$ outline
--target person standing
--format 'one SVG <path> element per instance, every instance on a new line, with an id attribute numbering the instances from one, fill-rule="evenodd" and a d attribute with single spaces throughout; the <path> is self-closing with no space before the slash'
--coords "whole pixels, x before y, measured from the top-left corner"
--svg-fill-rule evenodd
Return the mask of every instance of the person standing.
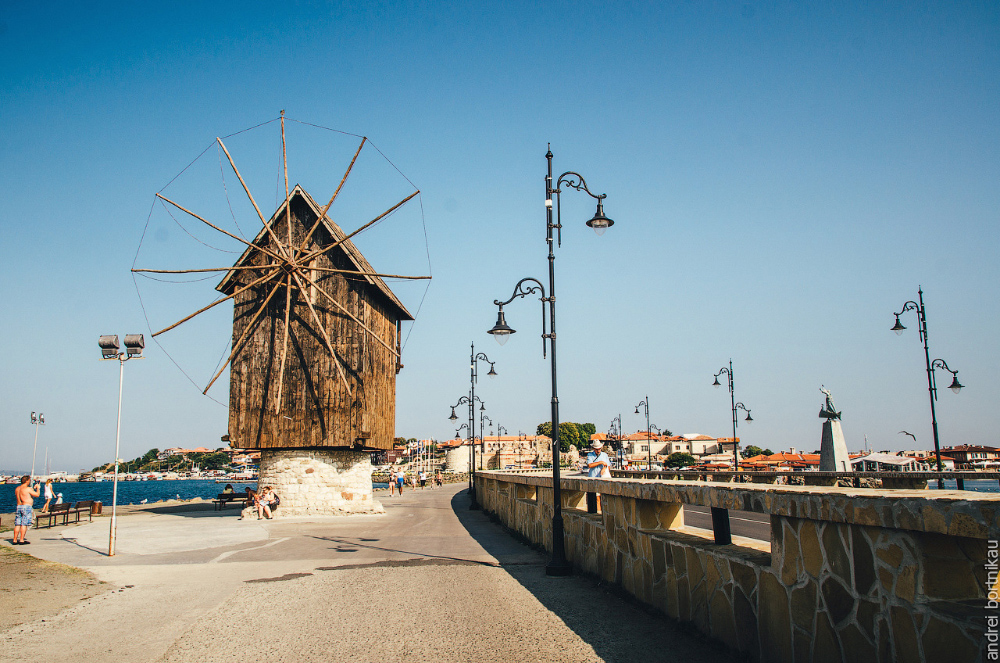
<path id="1" fill-rule="evenodd" d="M 17 503 L 15 516 L 13 545 L 31 544 L 26 539 L 26 533 L 33 520 L 33 499 L 40 496 L 39 485 L 36 481 L 33 487 L 29 486 L 31 476 L 25 475 L 21 477 L 21 484 L 15 491 L 16 503 Z"/>
<path id="2" fill-rule="evenodd" d="M 47 513 L 51 502 L 55 496 L 52 485 L 54 481 L 50 478 L 48 478 L 44 486 L 44 496 L 45 502 L 41 510 L 42 513 Z"/>
<path id="3" fill-rule="evenodd" d="M 427 475 L 425 471 L 421 470 L 419 473 L 419 480 L 421 489 L 425 489 L 427 479 Z"/>
<path id="4" fill-rule="evenodd" d="M 395 469 L 390 469 L 389 476 L 389 484 L 390 496 L 394 495 L 396 483 L 396 473 Z"/>
<path id="5" fill-rule="evenodd" d="M 610 460 L 608 456 L 602 449 L 604 444 L 598 440 L 591 442 L 591 449 L 587 456 L 588 477 L 594 478 L 610 477 Z M 589 492 L 586 494 L 588 513 L 597 513 L 600 507 L 600 498 L 598 494 Z"/>
<path id="6" fill-rule="evenodd" d="M 400 496 L 402 495 L 404 483 L 405 483 L 405 472 L 401 469 L 399 469 L 397 475 L 397 486 Z"/>
<path id="7" fill-rule="evenodd" d="M 443 478 L 442 474 L 440 470 L 438 470 L 435 477 L 435 482 L 437 487 L 442 487 L 443 485 Z"/>

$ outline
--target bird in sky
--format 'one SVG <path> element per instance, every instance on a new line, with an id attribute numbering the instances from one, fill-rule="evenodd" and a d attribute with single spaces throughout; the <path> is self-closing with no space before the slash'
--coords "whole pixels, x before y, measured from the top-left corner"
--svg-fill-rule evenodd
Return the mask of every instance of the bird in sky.
<path id="1" fill-rule="evenodd" d="M 898 434 L 904 434 L 910 437 L 915 441 L 916 441 L 916 436 L 911 433 L 904 430 L 898 432 Z"/>

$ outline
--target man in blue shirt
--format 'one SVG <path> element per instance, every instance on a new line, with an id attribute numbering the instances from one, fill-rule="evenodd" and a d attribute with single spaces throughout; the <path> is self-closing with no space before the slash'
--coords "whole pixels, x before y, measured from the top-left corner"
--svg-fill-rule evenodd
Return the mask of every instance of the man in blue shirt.
<path id="1" fill-rule="evenodd" d="M 587 456 L 588 477 L 599 478 L 606 475 L 610 477 L 610 460 L 607 454 L 602 450 L 603 446 L 602 442 L 596 440 L 591 443 L 591 450 Z M 608 468 L 608 472 L 605 472 L 605 468 Z"/>
<path id="2" fill-rule="evenodd" d="M 588 477 L 595 478 L 610 477 L 610 460 L 608 456 L 602 449 L 604 444 L 598 440 L 591 442 L 591 449 L 587 456 Z M 589 492 L 586 494 L 587 508 L 588 513 L 597 513 L 600 507 L 600 498 L 598 494 Z"/>

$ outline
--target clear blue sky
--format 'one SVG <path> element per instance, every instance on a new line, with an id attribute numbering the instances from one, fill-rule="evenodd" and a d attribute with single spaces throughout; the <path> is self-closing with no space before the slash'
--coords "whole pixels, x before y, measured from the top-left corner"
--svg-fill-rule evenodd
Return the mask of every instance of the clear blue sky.
<path id="1" fill-rule="evenodd" d="M 479 387 L 491 417 L 514 434 L 549 418 L 549 368 L 540 351 L 538 303 L 523 301 L 508 307 L 508 322 L 521 331 L 501 349 L 484 333 L 518 278 L 545 275 L 543 187 L 545 143 L 552 142 L 556 171 L 579 170 L 596 191 L 607 192 L 606 212 L 617 224 L 600 239 L 582 224 L 594 212 L 589 198 L 573 191 L 564 196 L 564 242 L 557 259 L 561 416 L 605 428 L 619 412 L 628 431 L 644 426 L 632 407 L 648 394 L 653 422 L 677 432 L 729 433 L 728 394 L 711 388 L 712 374 L 733 357 L 739 398 L 753 409 L 755 423 L 739 431 L 745 443 L 812 450 L 820 443 L 821 383 L 834 393 L 850 448 L 913 448 L 900 429 L 915 433 L 918 447 L 932 447 L 923 357 L 912 312 L 902 338 L 889 332 L 894 312 L 924 286 L 933 356 L 946 359 L 968 388 L 958 396 L 942 389 L 938 410 L 943 444 L 998 443 L 1000 276 L 996 254 L 1000 241 L 1000 10 L 996 3 L 398 3 L 1 3 L 0 8 L 0 302 L 0 472 L 30 467 L 32 409 L 46 412 L 38 454 L 47 446 L 55 469 L 88 468 L 113 457 L 117 366 L 98 360 L 97 335 L 148 331 L 129 272 L 155 193 L 216 138 L 273 118 L 284 108 L 290 117 L 369 137 L 420 189 L 434 279 L 407 345 L 398 382 L 397 433 L 409 437 L 450 437 L 449 406 L 467 391 L 469 342 L 488 353 L 502 376 Z M 126 365 L 122 457 L 134 457 L 152 447 L 215 445 L 226 430 L 227 412 L 196 389 L 152 343 L 146 360 Z M 368 242 L 376 268 L 426 269 L 419 212 L 394 219 Z M 352 138 L 331 147 L 327 167 L 304 147 L 288 156 L 295 182 L 338 180 L 357 142 Z M 274 132 L 267 128 L 241 136 L 268 155 L 252 163 L 270 213 L 278 174 Z M 213 358 L 197 367 L 210 372 L 231 333 L 224 315 L 198 332 Z M 403 293 L 414 310 L 423 291 Z M 370 173 L 372 191 L 390 181 Z"/>

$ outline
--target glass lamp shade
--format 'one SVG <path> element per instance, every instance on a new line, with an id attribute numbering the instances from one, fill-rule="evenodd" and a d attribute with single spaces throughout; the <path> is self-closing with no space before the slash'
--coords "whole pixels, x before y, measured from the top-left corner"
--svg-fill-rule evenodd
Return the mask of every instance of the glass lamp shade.
<path id="1" fill-rule="evenodd" d="M 637 405 L 634 412 L 634 414 L 639 414 L 639 409 Z"/>
<path id="2" fill-rule="evenodd" d="M 897 335 L 901 335 L 902 331 L 907 328 L 901 324 L 898 316 L 896 316 L 895 323 L 891 330 L 895 332 Z"/>
<path id="3" fill-rule="evenodd" d="M 745 421 L 749 423 L 753 422 L 753 420 L 748 410 L 747 416 L 745 419 Z"/>
<path id="4" fill-rule="evenodd" d="M 720 382 L 718 380 L 718 376 L 716 375 L 713 382 L 712 386 L 717 388 L 721 386 Z"/>
<path id="5" fill-rule="evenodd" d="M 458 419 L 454 408 L 453 406 L 451 410 L 451 414 L 448 418 L 448 419 L 453 421 Z"/>
<path id="6" fill-rule="evenodd" d="M 487 332 L 493 336 L 501 346 L 505 344 L 511 334 L 517 331 L 507 325 L 502 307 L 498 310 L 498 318 L 494 327 Z"/>
<path id="7" fill-rule="evenodd" d="M 605 216 L 603 209 L 603 199 L 598 199 L 597 210 L 593 218 L 587 221 L 586 225 L 592 228 L 598 236 L 603 235 L 608 228 L 614 224 L 614 221 Z"/>
<path id="8" fill-rule="evenodd" d="M 495 372 L 493 364 L 492 363 L 489 371 L 487 375 L 491 378 L 491 379 L 496 377 L 497 373 Z"/>
<path id="9" fill-rule="evenodd" d="M 958 394 L 964 386 L 958 380 L 956 375 L 954 375 L 952 384 L 948 387 L 955 393 Z"/>

